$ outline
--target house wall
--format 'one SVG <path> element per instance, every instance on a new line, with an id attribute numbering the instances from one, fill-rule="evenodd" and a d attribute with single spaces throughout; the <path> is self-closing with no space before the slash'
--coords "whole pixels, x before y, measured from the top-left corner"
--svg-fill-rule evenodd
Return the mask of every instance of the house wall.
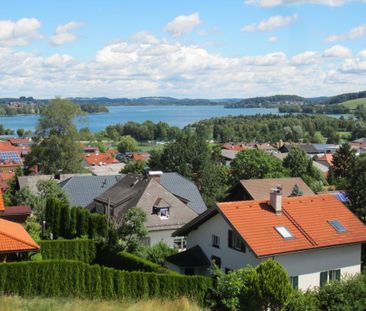
<path id="1" fill-rule="evenodd" d="M 336 247 L 323 249 L 313 250 L 298 253 L 276 256 L 273 258 L 284 266 L 288 272 L 289 276 L 299 276 L 299 288 L 305 290 L 320 285 L 320 272 L 325 271 L 340 269 L 342 276 L 346 275 L 353 275 L 361 271 L 361 244 L 353 245 Z"/>
<path id="2" fill-rule="evenodd" d="M 175 230 L 161 230 L 159 231 L 150 231 L 148 232 L 148 236 L 150 239 L 150 245 L 153 245 L 158 243 L 161 241 L 162 241 L 169 245 L 173 247 L 174 245 L 174 238 L 171 236 L 172 234 Z"/>
<path id="3" fill-rule="evenodd" d="M 349 275 L 353 275 L 361 271 L 361 244 L 356 245 L 352 245 L 313 250 L 270 257 L 279 262 L 287 271 L 290 276 L 298 276 L 298 285 L 300 290 L 306 290 L 320 285 L 320 272 L 332 270 L 340 269 L 342 276 Z M 210 261 L 213 254 L 221 259 L 221 268 L 236 269 L 244 267 L 247 265 L 256 266 L 267 258 L 257 258 L 253 252 L 247 248 L 246 254 L 228 247 L 228 230 L 231 228 L 220 214 L 218 214 L 205 222 L 195 230 L 191 231 L 188 235 L 187 240 L 187 249 L 199 245 Z M 220 248 L 212 247 L 212 233 L 220 237 Z M 210 270 L 202 270 L 200 274 L 209 274 Z M 175 268 L 176 271 L 182 272 L 179 268 Z"/>
<path id="4" fill-rule="evenodd" d="M 255 255 L 247 248 L 245 253 L 239 251 L 228 247 L 228 230 L 232 230 L 230 227 L 219 213 L 204 223 L 197 229 L 190 232 L 187 238 L 187 248 L 190 248 L 199 245 L 206 255 L 209 260 L 211 260 L 211 256 L 218 256 L 221 260 L 221 268 L 225 271 L 226 268 L 231 269 L 237 269 L 247 265 L 251 265 L 254 266 L 260 263 L 262 260 L 255 257 Z M 212 235 L 214 234 L 220 237 L 220 248 L 212 247 Z"/>

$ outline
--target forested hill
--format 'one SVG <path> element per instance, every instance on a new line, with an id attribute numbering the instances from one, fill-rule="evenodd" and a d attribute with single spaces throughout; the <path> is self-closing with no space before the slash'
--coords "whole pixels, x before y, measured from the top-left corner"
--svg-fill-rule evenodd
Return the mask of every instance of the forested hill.
<path id="1" fill-rule="evenodd" d="M 267 108 L 278 107 L 279 105 L 290 104 L 298 104 L 296 105 L 303 104 L 312 103 L 313 100 L 302 97 L 295 95 L 273 95 L 275 96 L 261 97 L 247 98 L 235 103 L 228 103 L 224 106 L 227 108 L 251 108 L 258 107 Z"/>
<path id="2" fill-rule="evenodd" d="M 345 102 L 351 100 L 363 98 L 366 98 L 366 91 L 359 91 L 361 92 L 347 93 L 346 93 L 334 96 L 327 99 L 322 102 L 324 104 L 337 104 Z"/>

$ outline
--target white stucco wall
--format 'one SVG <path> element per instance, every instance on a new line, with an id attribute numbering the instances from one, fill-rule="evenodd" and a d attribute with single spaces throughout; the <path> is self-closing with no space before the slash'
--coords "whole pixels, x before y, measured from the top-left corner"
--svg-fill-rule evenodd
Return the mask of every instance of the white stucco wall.
<path id="1" fill-rule="evenodd" d="M 228 229 L 232 230 L 230 227 L 221 215 L 216 215 L 204 223 L 196 230 L 191 231 L 188 235 L 187 240 L 187 248 L 190 248 L 199 245 L 210 261 L 212 256 L 216 256 L 221 258 L 221 267 L 224 271 L 225 268 L 232 269 L 237 269 L 247 265 L 251 265 L 254 266 L 260 263 L 262 260 L 255 257 L 255 255 L 246 247 L 246 253 L 244 253 L 228 247 Z M 216 248 L 212 246 L 212 235 L 214 234 L 220 237 L 220 248 Z"/>
<path id="2" fill-rule="evenodd" d="M 360 272 L 361 268 L 361 244 L 356 245 L 352 245 L 313 250 L 285 255 L 275 256 L 274 259 L 284 266 L 290 276 L 299 276 L 299 288 L 305 290 L 320 285 L 320 272 L 325 271 L 340 269 L 342 276 L 347 275 L 353 275 Z"/>
<path id="3" fill-rule="evenodd" d="M 356 245 L 351 245 L 320 249 L 281 255 L 271 257 L 278 261 L 287 271 L 290 276 L 298 276 L 298 285 L 300 290 L 306 290 L 320 285 L 320 272 L 332 270 L 340 269 L 342 277 L 346 275 L 353 275 L 361 271 L 361 244 Z M 234 269 L 238 269 L 247 265 L 256 266 L 267 258 L 258 258 L 247 248 L 247 252 L 243 253 L 228 247 L 228 230 L 231 229 L 220 213 L 204 223 L 198 228 L 189 233 L 187 239 L 187 249 L 199 245 L 210 260 L 212 255 L 216 256 L 221 258 L 221 266 L 224 271 L 225 268 Z M 212 234 L 216 235 L 220 237 L 220 248 L 212 247 Z M 207 272 L 202 274 L 209 274 L 209 269 Z"/>
<path id="4" fill-rule="evenodd" d="M 153 245 L 159 243 L 161 240 L 170 246 L 174 246 L 174 242 L 173 244 L 174 238 L 170 235 L 176 230 L 162 230 L 158 231 L 149 231 L 148 233 L 148 237 L 150 237 L 150 245 Z"/>

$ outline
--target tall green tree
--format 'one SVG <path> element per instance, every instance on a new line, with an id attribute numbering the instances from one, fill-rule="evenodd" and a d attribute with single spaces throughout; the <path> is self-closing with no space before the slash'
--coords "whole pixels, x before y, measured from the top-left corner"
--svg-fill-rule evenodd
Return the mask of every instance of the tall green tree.
<path id="1" fill-rule="evenodd" d="M 118 146 L 118 151 L 121 153 L 131 152 L 139 150 L 138 149 L 137 142 L 132 136 L 128 135 L 121 137 Z"/>
<path id="2" fill-rule="evenodd" d="M 67 99 L 56 98 L 50 101 L 42 111 L 38 122 L 32 150 L 26 157 L 26 166 L 29 168 L 38 166 L 40 172 L 46 174 L 56 174 L 60 172 L 65 173 L 74 173 L 82 171 L 81 158 L 81 150 L 78 141 L 78 133 L 73 122 L 74 118 L 80 113 L 80 107 L 76 105 Z"/>
<path id="3" fill-rule="evenodd" d="M 344 143 L 346 144 L 341 145 L 339 149 L 337 150 L 333 156 L 333 168 L 334 176 L 337 178 L 342 178 L 346 177 L 350 170 L 355 164 L 356 158 L 356 151 L 353 149 L 349 143 Z"/>
<path id="4" fill-rule="evenodd" d="M 144 224 L 146 221 L 146 214 L 141 210 L 137 208 L 130 208 L 123 216 L 120 225 L 118 229 L 118 237 L 120 238 L 121 246 L 121 250 L 125 250 L 129 252 L 136 252 L 142 248 L 142 244 L 143 240 L 147 235 L 147 231 L 145 228 Z"/>
<path id="5" fill-rule="evenodd" d="M 284 167 L 288 168 L 292 177 L 302 177 L 307 173 L 308 161 L 309 160 L 306 153 L 301 149 L 296 146 L 294 146 L 283 161 L 283 163 Z"/>
<path id="6" fill-rule="evenodd" d="M 288 175 L 288 173 L 282 164 L 281 160 L 280 160 L 261 150 L 253 149 L 244 151 L 238 153 L 235 159 L 231 162 L 232 182 L 235 185 L 239 180 L 244 179 L 258 179 L 276 177 L 284 177 Z"/>
<path id="7" fill-rule="evenodd" d="M 357 158 L 353 167 L 352 167 L 347 175 L 346 191 L 349 201 L 351 210 L 364 222 L 366 223 L 366 162 L 366 156 L 363 155 Z"/>

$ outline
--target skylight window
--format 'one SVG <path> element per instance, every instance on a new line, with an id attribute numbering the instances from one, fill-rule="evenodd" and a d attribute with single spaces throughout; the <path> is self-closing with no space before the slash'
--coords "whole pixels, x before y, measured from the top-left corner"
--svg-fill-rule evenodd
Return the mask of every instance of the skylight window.
<path id="1" fill-rule="evenodd" d="M 329 222 L 338 233 L 342 233 L 347 232 L 347 229 L 337 220 L 333 220 L 329 221 Z"/>
<path id="2" fill-rule="evenodd" d="M 285 239 L 287 240 L 290 239 L 294 239 L 294 237 L 290 231 L 289 231 L 287 227 L 283 226 L 276 226 L 275 228 L 280 235 Z"/>

